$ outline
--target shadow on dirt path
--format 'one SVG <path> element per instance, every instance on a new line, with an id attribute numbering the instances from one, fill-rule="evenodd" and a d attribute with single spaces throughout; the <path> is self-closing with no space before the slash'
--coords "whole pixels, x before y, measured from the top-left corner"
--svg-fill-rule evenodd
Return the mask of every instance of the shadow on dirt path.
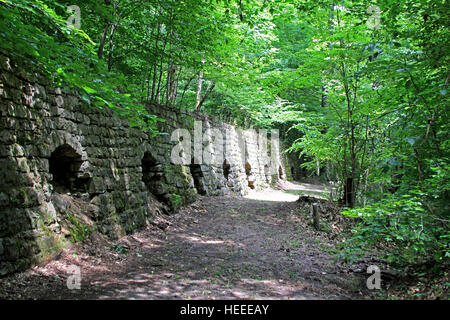
<path id="1" fill-rule="evenodd" d="M 120 240 L 120 248 L 124 249 L 122 253 L 114 252 L 114 260 L 110 257 L 112 250 L 105 244 L 95 249 L 88 244 L 66 251 L 57 259 L 21 274 L 1 279 L 0 297 L 6 298 L 45 299 L 364 299 L 369 297 L 362 274 L 348 273 L 333 260 L 332 251 L 336 244 L 321 232 L 317 232 L 311 227 L 309 214 L 298 209 L 297 196 L 287 190 L 291 187 L 322 192 L 324 187 L 302 184 L 297 184 L 281 190 L 269 189 L 251 194 L 246 197 L 205 197 L 173 216 L 161 218 L 157 227 L 151 226 L 145 230 Z M 67 267 L 73 264 L 81 267 L 81 290 L 69 290 L 66 285 Z"/>

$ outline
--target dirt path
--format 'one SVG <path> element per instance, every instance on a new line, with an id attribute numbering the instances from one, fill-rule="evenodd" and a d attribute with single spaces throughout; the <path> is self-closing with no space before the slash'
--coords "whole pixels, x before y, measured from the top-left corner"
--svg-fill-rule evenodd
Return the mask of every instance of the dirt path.
<path id="1" fill-rule="evenodd" d="M 113 251 L 106 243 L 95 248 L 87 244 L 65 251 L 58 259 L 20 274 L 0 279 L 0 298 L 73 299 L 362 299 L 369 297 L 365 284 L 364 274 L 352 273 L 334 262 L 331 251 L 335 246 L 334 240 L 329 238 L 325 232 L 315 232 L 310 224 L 310 218 L 306 212 L 299 210 L 296 192 L 307 191 L 318 193 L 324 190 L 319 186 L 301 184 L 289 185 L 284 191 L 271 189 L 251 194 L 246 197 L 205 197 L 185 209 L 179 214 L 162 219 L 158 227 L 152 226 L 134 235 L 123 238 Z M 67 267 L 71 264 L 81 266 L 81 290 L 69 290 L 66 285 Z"/>

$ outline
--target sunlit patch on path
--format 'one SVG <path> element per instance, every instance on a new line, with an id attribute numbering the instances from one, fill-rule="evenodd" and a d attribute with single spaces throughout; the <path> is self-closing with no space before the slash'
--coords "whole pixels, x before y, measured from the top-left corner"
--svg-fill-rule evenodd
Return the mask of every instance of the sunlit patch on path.
<path id="1" fill-rule="evenodd" d="M 318 185 L 306 183 L 294 182 L 282 181 L 277 184 L 276 188 L 269 188 L 261 191 L 257 191 L 251 190 L 249 194 L 244 197 L 244 198 L 248 199 L 265 201 L 286 202 L 294 202 L 298 200 L 299 196 L 303 195 L 306 196 L 310 196 L 323 199 L 329 194 L 331 187 L 323 185 Z"/>

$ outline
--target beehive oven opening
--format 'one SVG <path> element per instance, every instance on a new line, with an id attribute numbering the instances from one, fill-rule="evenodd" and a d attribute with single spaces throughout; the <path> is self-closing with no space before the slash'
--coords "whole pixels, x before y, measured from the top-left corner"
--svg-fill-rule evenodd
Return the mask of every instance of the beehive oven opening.
<path id="1" fill-rule="evenodd" d="M 194 163 L 190 165 L 190 171 L 192 176 L 194 180 L 194 185 L 196 189 L 198 194 L 202 195 L 206 195 L 206 191 L 203 185 L 202 179 L 203 177 L 203 173 L 200 165 L 198 164 L 194 164 Z"/>
<path id="2" fill-rule="evenodd" d="M 224 160 L 223 165 L 223 174 L 226 180 L 227 179 L 228 181 L 230 172 L 231 167 L 230 164 L 228 164 L 226 160 Z"/>
<path id="3" fill-rule="evenodd" d="M 49 171 L 53 177 L 51 183 L 55 191 L 59 193 L 69 193 L 67 192 L 75 193 L 79 192 L 83 193 L 87 192 L 88 185 L 90 178 L 79 178 L 78 175 L 82 164 L 81 155 L 76 152 L 71 146 L 64 144 L 55 149 L 52 153 L 49 159 Z"/>

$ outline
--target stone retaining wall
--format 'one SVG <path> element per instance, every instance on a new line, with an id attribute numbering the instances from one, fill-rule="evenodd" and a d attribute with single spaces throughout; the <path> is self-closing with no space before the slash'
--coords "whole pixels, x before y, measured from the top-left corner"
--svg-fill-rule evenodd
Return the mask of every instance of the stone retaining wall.
<path id="1" fill-rule="evenodd" d="M 78 227 L 73 215 L 78 210 L 91 223 L 90 227 L 114 239 L 144 226 L 159 212 L 154 204 L 156 199 L 165 205 L 168 213 L 175 212 L 181 205 L 194 201 L 198 194 L 213 196 L 231 193 L 246 194 L 251 188 L 260 189 L 277 180 L 286 178 L 286 159 L 282 160 L 277 145 L 268 144 L 255 132 L 241 133 L 240 129 L 202 114 L 153 105 L 148 106 L 149 112 L 167 120 L 160 124 L 160 131 L 168 134 L 155 137 L 136 128 L 131 128 L 126 121 L 112 116 L 111 110 L 102 110 L 90 107 L 76 96 L 65 90 L 57 87 L 49 80 L 37 75 L 33 75 L 15 64 L 7 57 L 0 55 L 0 275 L 20 270 L 59 251 L 67 243 L 68 235 L 62 222 L 68 219 Z M 194 152 L 184 152 L 193 160 L 181 165 L 172 161 L 171 155 L 178 142 L 172 134 L 176 129 L 183 129 L 193 137 L 196 127 L 199 133 L 200 122 L 203 141 L 202 160 L 194 159 Z M 260 155 L 267 145 L 273 162 Z M 219 131 L 223 138 L 223 142 L 213 146 Z M 205 157 L 214 159 L 205 164 Z"/>

